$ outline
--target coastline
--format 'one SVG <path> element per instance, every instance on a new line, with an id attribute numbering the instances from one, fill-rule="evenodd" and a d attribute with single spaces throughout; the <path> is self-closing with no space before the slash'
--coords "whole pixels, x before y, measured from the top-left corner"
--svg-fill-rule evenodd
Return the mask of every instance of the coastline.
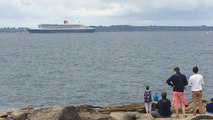
<path id="1" fill-rule="evenodd" d="M 89 27 L 95 28 L 95 31 L 98 32 L 136 32 L 153 31 L 203 31 L 212 32 L 213 30 L 213 26 L 207 26 L 203 25 L 199 26 L 158 26 L 154 25 L 146 26 L 140 26 L 124 25 L 120 25 L 102 26 L 103 25 L 99 26 L 90 25 Z M 9 33 L 24 32 L 28 32 L 29 27 L 2 27 L 4 28 L 0 28 L 0 33 Z"/>
<path id="2" fill-rule="evenodd" d="M 154 120 L 154 118 L 149 114 L 145 114 L 145 110 L 144 103 L 132 103 L 132 104 L 117 106 L 113 106 L 105 107 L 88 105 L 70 106 L 54 106 L 42 108 L 33 108 L 27 107 L 29 108 L 23 108 L 12 111 L 10 111 L 0 112 L 0 120 L 145 120 Z M 156 120 L 186 120 L 190 120 L 209 119 L 213 119 L 213 115 L 199 115 L 199 114 L 195 116 L 192 115 L 192 104 L 190 101 L 186 106 L 186 108 L 187 118 L 183 118 L 181 114 L 180 113 L 180 118 L 175 118 L 175 114 L 173 114 L 171 118 L 157 118 Z M 204 102 L 204 106 L 208 101 L 203 100 Z M 153 106 L 153 110 L 155 110 L 154 105 Z"/>

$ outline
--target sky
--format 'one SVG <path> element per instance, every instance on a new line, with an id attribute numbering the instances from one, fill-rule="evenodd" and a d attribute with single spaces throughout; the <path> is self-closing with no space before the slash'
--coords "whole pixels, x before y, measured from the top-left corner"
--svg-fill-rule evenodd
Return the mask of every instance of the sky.
<path id="1" fill-rule="evenodd" d="M 123 25 L 146 26 L 152 25 L 163 26 L 198 26 L 202 25 L 213 26 L 213 0 L 0 0 L 0 27 L 35 27 L 39 24 L 47 23 L 54 24 L 61 24 L 64 20 L 68 20 L 70 24 L 71 23 L 76 24 L 93 25 L 97 26 L 101 25 L 105 26 L 116 25 Z"/>

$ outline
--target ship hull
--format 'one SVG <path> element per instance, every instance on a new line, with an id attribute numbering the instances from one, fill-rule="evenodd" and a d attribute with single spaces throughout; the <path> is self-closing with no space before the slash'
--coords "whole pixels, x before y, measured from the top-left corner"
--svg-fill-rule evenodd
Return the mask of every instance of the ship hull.
<path id="1" fill-rule="evenodd" d="M 29 29 L 27 30 L 31 33 L 91 33 L 95 32 L 95 29 Z"/>

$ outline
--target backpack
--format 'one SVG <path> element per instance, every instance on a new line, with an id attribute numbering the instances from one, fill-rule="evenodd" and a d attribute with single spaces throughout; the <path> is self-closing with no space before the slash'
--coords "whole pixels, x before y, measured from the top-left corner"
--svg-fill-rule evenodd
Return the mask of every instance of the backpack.
<path id="1" fill-rule="evenodd" d="M 152 91 L 145 91 L 144 94 L 144 102 L 151 102 L 152 101 L 151 92 Z"/>

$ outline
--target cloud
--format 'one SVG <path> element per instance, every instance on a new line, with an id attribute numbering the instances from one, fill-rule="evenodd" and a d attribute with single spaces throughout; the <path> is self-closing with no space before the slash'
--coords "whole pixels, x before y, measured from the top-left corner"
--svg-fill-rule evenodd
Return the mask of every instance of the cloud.
<path id="1" fill-rule="evenodd" d="M 19 21 L 25 21 L 25 23 L 20 23 L 26 26 L 35 24 L 37 21 L 37 24 L 42 23 L 52 23 L 61 22 L 66 19 L 76 22 L 80 21 L 84 24 L 101 25 L 123 24 L 138 25 L 148 25 L 152 24 L 161 25 L 179 25 L 183 24 L 192 25 L 207 24 L 212 25 L 213 15 L 213 0 L 130 0 L 80 0 L 9 0 L 5 1 L 0 1 L 0 8 L 1 22 L 7 24 L 5 21 L 9 21 L 15 23 L 20 24 Z"/>

